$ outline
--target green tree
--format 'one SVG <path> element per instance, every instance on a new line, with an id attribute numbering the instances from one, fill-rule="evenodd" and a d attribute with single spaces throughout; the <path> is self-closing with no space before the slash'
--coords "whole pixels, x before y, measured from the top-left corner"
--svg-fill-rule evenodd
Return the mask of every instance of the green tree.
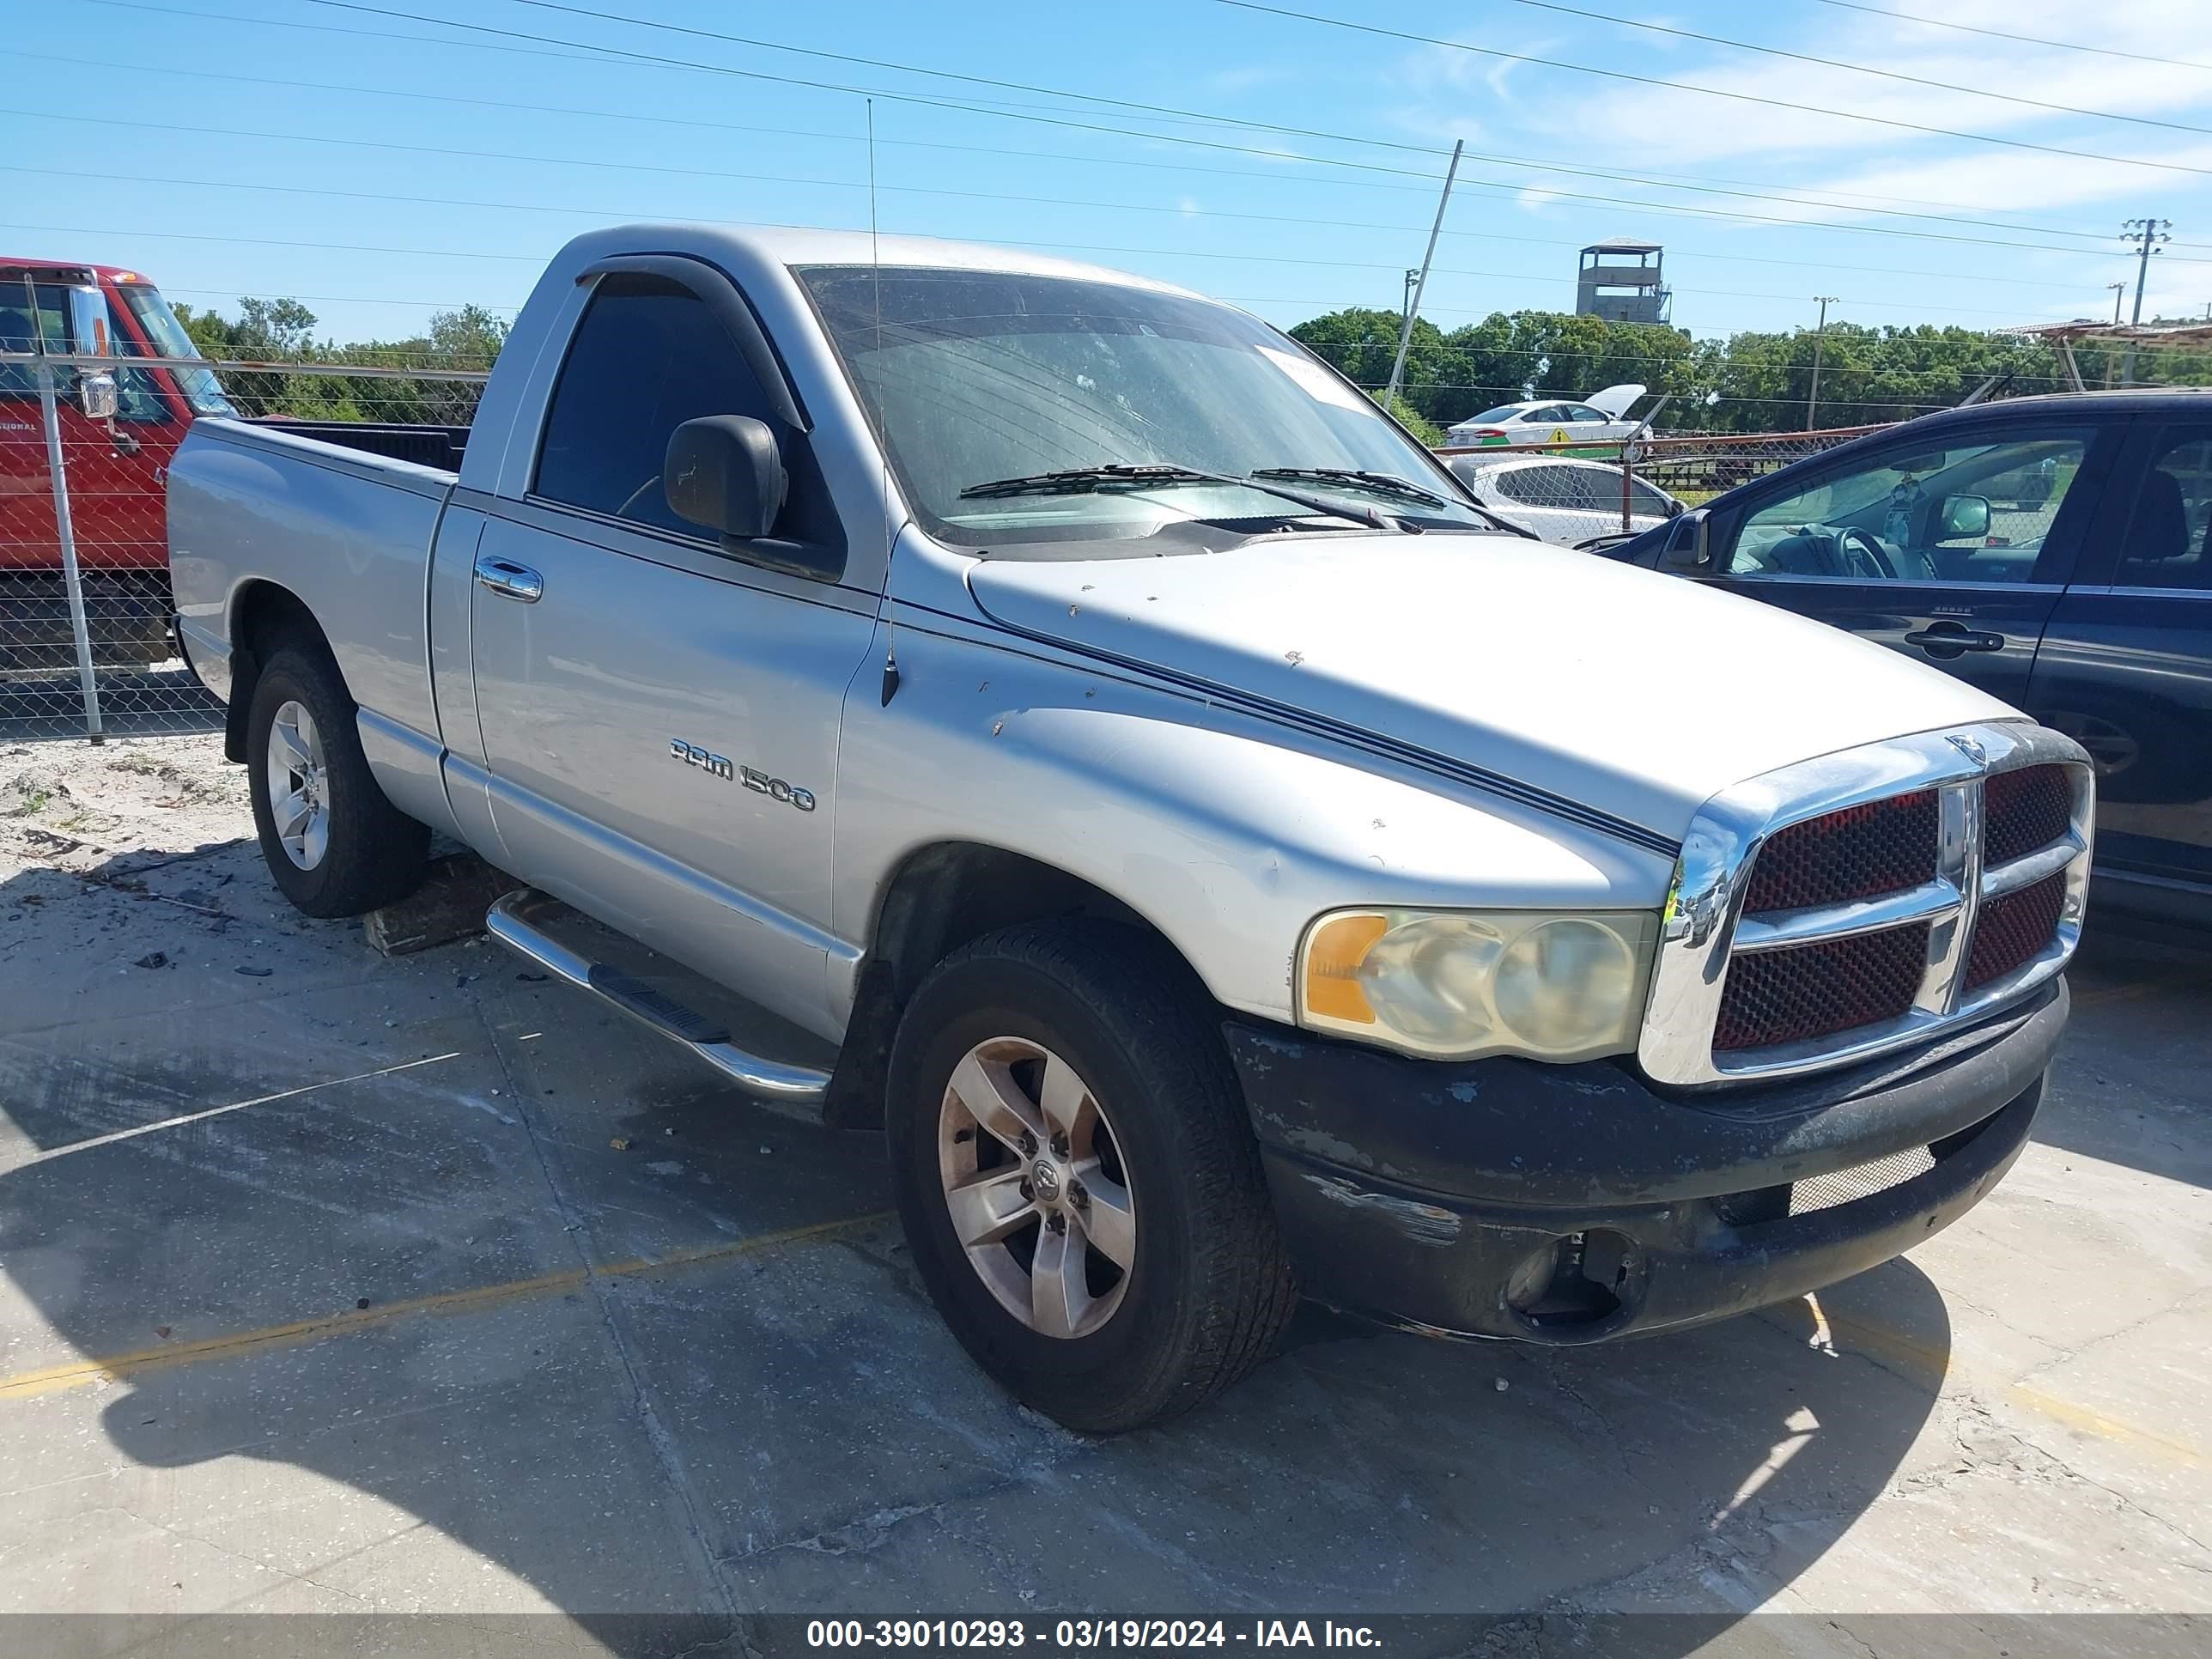
<path id="1" fill-rule="evenodd" d="M 1443 430 L 1426 418 L 1401 395 L 1395 399 L 1386 399 L 1383 388 L 1370 390 L 1368 395 L 1388 410 L 1422 443 L 1431 448 L 1439 447 L 1445 441 Z"/>

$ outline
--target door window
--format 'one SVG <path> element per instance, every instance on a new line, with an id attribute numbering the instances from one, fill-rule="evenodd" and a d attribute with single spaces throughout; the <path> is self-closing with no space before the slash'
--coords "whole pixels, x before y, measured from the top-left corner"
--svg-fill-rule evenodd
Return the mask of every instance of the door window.
<path id="1" fill-rule="evenodd" d="M 746 416 L 775 423 L 768 398 L 728 333 L 698 295 L 663 277 L 623 274 L 602 278 L 580 321 L 550 404 L 533 490 L 547 500 L 696 538 L 705 532 L 675 513 L 665 500 L 661 476 L 666 447 L 676 427 L 689 420 L 714 415 Z"/>
<path id="2" fill-rule="evenodd" d="M 1980 583 L 2051 581 L 2058 572 L 2044 556 L 2045 545 L 2087 452 L 2091 434 L 2070 428 L 2020 436 L 1942 439 L 1888 446 L 1784 496 L 1754 506 L 1736 530 L 1719 567 L 1733 576 Z"/>
<path id="3" fill-rule="evenodd" d="M 2133 508 L 2113 582 L 2118 586 L 2212 588 L 2212 433 L 2183 428 L 2163 433 L 2151 469 Z"/>
<path id="4" fill-rule="evenodd" d="M 70 337 L 67 289 L 64 284 L 40 283 L 27 297 L 20 283 L 0 284 L 0 350 L 21 352 L 39 349 L 58 354 L 91 349 L 91 343 L 73 343 Z M 167 405 L 145 370 L 117 368 L 112 374 L 118 386 L 118 419 L 128 422 L 157 422 L 168 416 Z M 0 364 L 0 399 L 37 401 L 37 369 L 27 364 Z M 58 396 L 66 400 L 75 396 L 76 369 L 59 365 L 53 369 Z M 118 326 L 110 303 L 110 349 L 119 353 L 131 349 L 131 337 Z"/>
<path id="5" fill-rule="evenodd" d="M 1554 465 L 1512 468 L 1501 473 L 1498 484 L 1498 492 L 1515 502 L 1541 507 L 1570 508 L 1586 505 L 1572 469 Z"/>
<path id="6" fill-rule="evenodd" d="M 1662 492 L 1639 480 L 1631 479 L 1632 511 L 1639 515 L 1664 516 L 1668 509 L 1668 499 Z"/>

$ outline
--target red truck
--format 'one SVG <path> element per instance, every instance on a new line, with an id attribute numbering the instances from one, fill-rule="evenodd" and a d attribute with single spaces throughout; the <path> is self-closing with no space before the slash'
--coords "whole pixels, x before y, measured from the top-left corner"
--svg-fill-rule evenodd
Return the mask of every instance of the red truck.
<path id="1" fill-rule="evenodd" d="M 170 657 L 164 487 L 169 462 L 197 415 L 236 415 L 209 369 L 118 365 L 115 417 L 90 419 L 76 397 L 76 371 L 58 369 L 58 410 L 82 578 L 95 661 L 108 667 L 139 665 Z M 0 670 L 52 669 L 75 660 L 35 369 L 22 363 L 0 362 Z M 137 271 L 78 262 L 0 258 L 0 352 L 86 352 L 102 349 L 94 335 L 104 324 L 107 349 L 119 357 L 197 357 L 193 343 L 155 287 Z"/>

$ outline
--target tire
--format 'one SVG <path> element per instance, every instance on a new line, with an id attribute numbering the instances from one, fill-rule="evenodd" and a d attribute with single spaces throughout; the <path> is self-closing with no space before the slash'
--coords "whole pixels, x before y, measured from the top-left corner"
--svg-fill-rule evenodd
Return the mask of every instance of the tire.
<path id="1" fill-rule="evenodd" d="M 930 970 L 904 1010 L 893 1046 L 886 1121 L 893 1184 L 915 1265 L 948 1327 L 980 1366 L 1020 1400 L 1073 1430 L 1108 1435 L 1164 1421 L 1201 1404 L 1247 1374 L 1270 1352 L 1297 1299 L 1243 1104 L 1202 991 L 1165 946 L 1125 926 L 1080 919 L 1013 927 L 967 944 Z M 966 1103 L 996 1066 L 1044 1125 L 1091 1115 L 1073 1143 L 1051 1142 L 1029 1160 L 1010 1142 L 980 1129 Z M 1035 1177 L 1018 1194 L 1054 1208 L 972 1254 L 954 1226 L 951 1184 L 988 1180 L 1012 1209 L 1007 1176 Z M 1066 1261 L 1085 1239 L 1083 1283 L 1039 1322 L 1039 1255 Z M 1036 1107 L 1054 1063 L 1059 1116 Z M 1117 1243 L 1130 1259 L 1117 1265 L 1108 1252 Z M 1126 1198 L 1127 1236 L 1115 1224 Z M 1043 1281 L 1066 1290 L 1066 1273 Z"/>
<path id="2" fill-rule="evenodd" d="M 275 883 L 295 908 L 309 916 L 326 919 L 355 916 L 406 896 L 420 883 L 428 855 L 428 830 L 395 809 L 375 781 L 362 751 L 356 723 L 356 708 L 325 648 L 295 636 L 276 644 L 256 679 L 246 721 L 246 756 L 253 814 L 262 853 Z M 318 757 L 313 793 L 320 809 L 320 840 L 295 835 L 289 851 L 272 803 L 272 739 L 281 714 L 287 714 L 287 730 L 295 737 L 305 731 Z"/>

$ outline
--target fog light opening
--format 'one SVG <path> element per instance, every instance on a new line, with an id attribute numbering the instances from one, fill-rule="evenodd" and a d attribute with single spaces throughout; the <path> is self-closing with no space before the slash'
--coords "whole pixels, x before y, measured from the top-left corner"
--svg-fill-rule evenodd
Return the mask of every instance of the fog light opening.
<path id="1" fill-rule="evenodd" d="M 1530 1324 L 1548 1329 L 1593 1325 L 1607 1321 L 1620 1310 L 1635 1246 L 1626 1236 L 1603 1229 L 1564 1236 L 1527 1257 L 1507 1282 L 1507 1305 Z"/>

